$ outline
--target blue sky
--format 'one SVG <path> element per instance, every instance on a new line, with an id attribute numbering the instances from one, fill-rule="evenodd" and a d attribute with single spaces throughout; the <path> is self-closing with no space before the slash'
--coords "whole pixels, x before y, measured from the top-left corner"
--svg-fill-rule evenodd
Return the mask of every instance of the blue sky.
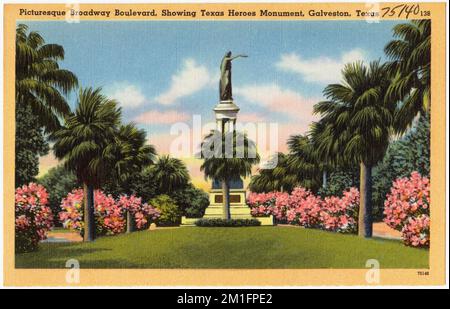
<path id="1" fill-rule="evenodd" d="M 397 22 L 383 21 L 379 23 L 368 23 L 364 21 L 245 21 L 122 21 L 108 22 L 104 21 L 72 23 L 60 22 L 27 22 L 31 30 L 39 31 L 48 43 L 57 43 L 63 45 L 67 56 L 60 66 L 69 69 L 77 75 L 82 86 L 103 87 L 105 94 L 120 101 L 125 121 L 134 121 L 147 130 L 150 142 L 156 145 L 159 152 L 167 152 L 170 126 L 177 121 L 191 122 L 192 114 L 200 114 L 204 121 L 213 121 L 212 109 L 218 102 L 218 77 L 220 61 L 226 51 L 249 54 L 249 58 L 234 60 L 233 65 L 233 86 L 235 102 L 241 109 L 237 120 L 246 121 L 269 121 L 278 123 L 282 145 L 289 134 L 304 133 L 314 118 L 311 114 L 313 104 L 322 99 L 322 90 L 329 83 L 339 82 L 339 73 L 345 63 L 356 60 L 375 60 L 384 57 L 383 48 L 392 37 L 392 26 Z M 74 104 L 74 94 L 70 103 Z"/>

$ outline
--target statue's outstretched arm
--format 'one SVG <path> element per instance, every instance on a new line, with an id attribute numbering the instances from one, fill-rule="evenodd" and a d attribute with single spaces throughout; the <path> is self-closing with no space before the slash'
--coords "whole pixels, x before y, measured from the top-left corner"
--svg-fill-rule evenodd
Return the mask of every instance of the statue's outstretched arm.
<path id="1" fill-rule="evenodd" d="M 240 57 L 244 57 L 245 58 L 249 56 L 244 54 L 240 54 L 238 55 L 237 55 L 233 57 L 232 56 L 230 60 L 233 60 Z"/>

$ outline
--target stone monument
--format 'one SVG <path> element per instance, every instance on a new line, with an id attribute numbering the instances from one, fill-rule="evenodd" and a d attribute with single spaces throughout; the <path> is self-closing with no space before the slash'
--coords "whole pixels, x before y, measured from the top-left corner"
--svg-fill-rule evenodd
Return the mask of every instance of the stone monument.
<path id="1" fill-rule="evenodd" d="M 222 60 L 220 68 L 221 72 L 219 87 L 220 100 L 213 110 L 215 114 L 216 124 L 216 130 L 225 133 L 235 132 L 236 128 L 237 115 L 240 109 L 234 102 L 232 94 L 231 63 L 234 59 L 241 57 L 247 57 L 247 55 L 239 55 L 233 56 L 230 50 L 225 55 Z M 233 219 L 249 219 L 253 218 L 249 208 L 246 203 L 246 191 L 244 188 L 244 183 L 240 177 L 230 182 L 230 217 Z M 203 218 L 223 218 L 223 209 L 222 205 L 223 197 L 220 181 L 214 179 L 209 195 L 210 204 L 206 210 Z M 273 216 L 268 217 L 255 217 L 260 221 L 262 225 L 273 225 Z M 192 224 L 198 219 L 182 217 L 182 224 Z"/>

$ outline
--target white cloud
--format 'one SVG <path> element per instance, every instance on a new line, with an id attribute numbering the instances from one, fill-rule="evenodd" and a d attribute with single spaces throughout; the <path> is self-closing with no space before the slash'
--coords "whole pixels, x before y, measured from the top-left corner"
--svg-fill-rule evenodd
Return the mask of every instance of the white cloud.
<path id="1" fill-rule="evenodd" d="M 251 103 L 260 105 L 266 108 L 271 112 L 276 112 L 283 113 L 294 119 L 310 122 L 313 118 L 312 114 L 313 106 L 319 100 L 315 98 L 306 98 L 296 91 L 286 88 L 281 87 L 273 82 L 268 84 L 261 84 L 249 85 L 235 88 L 234 92 L 246 100 Z"/>
<path id="2" fill-rule="evenodd" d="M 320 57 L 305 59 L 295 53 L 286 54 L 282 55 L 280 60 L 275 64 L 278 68 L 284 71 L 299 74 L 305 81 L 312 82 L 326 83 L 337 82 L 341 81 L 341 71 L 347 63 L 366 59 L 366 53 L 361 49 L 354 49 L 342 54 L 340 58 L 334 59 L 327 57 Z"/>
<path id="3" fill-rule="evenodd" d="M 246 103 L 258 105 L 262 107 L 264 111 L 258 111 L 257 118 L 248 120 L 258 122 L 265 121 L 278 123 L 278 151 L 287 152 L 287 147 L 286 142 L 289 137 L 294 134 L 303 134 L 307 132 L 312 121 L 316 121 L 318 116 L 313 115 L 313 105 L 321 100 L 317 98 L 306 97 L 296 91 L 279 85 L 275 83 L 261 84 L 248 85 L 236 88 L 235 93 L 241 98 L 247 101 L 239 104 L 241 106 Z M 288 119 L 280 119 L 278 114 L 284 115 Z M 247 115 L 244 115 L 244 123 L 246 120 Z M 238 121 L 242 121 L 239 114 Z"/>
<path id="4" fill-rule="evenodd" d="M 288 99 L 289 101 L 294 100 L 299 100 L 301 95 L 289 89 L 284 89 L 274 83 L 270 83 L 268 84 L 260 84 L 248 85 L 240 87 L 236 87 L 234 92 L 239 95 L 243 96 L 246 100 L 260 105 L 266 106 L 270 106 L 274 104 L 277 104 L 276 101 L 281 99 L 285 100 Z"/>
<path id="5" fill-rule="evenodd" d="M 190 117 L 190 114 L 174 110 L 163 111 L 155 110 L 149 110 L 135 117 L 134 120 L 139 123 L 150 124 L 174 124 L 172 123 L 187 121 Z"/>
<path id="6" fill-rule="evenodd" d="M 127 82 L 119 82 L 113 84 L 109 89 L 109 97 L 118 101 L 121 106 L 134 108 L 140 106 L 148 101 L 138 86 L 131 84 Z"/>
<path id="7" fill-rule="evenodd" d="M 174 103 L 181 98 L 187 96 L 191 95 L 210 85 L 214 82 L 216 77 L 211 74 L 205 66 L 197 64 L 194 59 L 186 59 L 183 64 L 182 69 L 172 76 L 169 89 L 155 98 L 155 101 L 164 105 L 169 105 Z"/>

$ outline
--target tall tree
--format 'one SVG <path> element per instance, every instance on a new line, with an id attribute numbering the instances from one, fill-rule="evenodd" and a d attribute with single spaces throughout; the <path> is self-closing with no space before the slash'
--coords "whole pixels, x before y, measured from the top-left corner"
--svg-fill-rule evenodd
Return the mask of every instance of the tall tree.
<path id="1" fill-rule="evenodd" d="M 186 187 L 190 180 L 190 177 L 186 166 L 184 162 L 179 159 L 170 157 L 169 155 L 160 155 L 153 166 L 150 167 L 152 175 L 159 186 L 159 192 L 168 194 L 175 190 Z"/>
<path id="2" fill-rule="evenodd" d="M 324 181 L 324 173 L 329 168 L 327 164 L 322 163 L 315 153 L 315 149 L 310 138 L 305 135 L 298 134 L 290 136 L 287 143 L 289 150 L 288 154 L 279 153 L 271 159 L 274 167 L 269 169 L 260 169 L 258 174 L 253 176 L 249 186 L 251 191 L 256 192 L 285 191 L 290 192 L 296 186 L 301 186 L 316 191 L 320 188 Z"/>
<path id="3" fill-rule="evenodd" d="M 360 204 L 358 226 L 358 235 L 371 238 L 372 234 L 372 167 L 383 158 L 389 143 L 393 121 L 395 105 L 385 99 L 385 94 L 390 82 L 387 76 L 385 66 L 378 61 L 370 62 L 368 67 L 361 62 L 346 65 L 342 72 L 344 81 L 340 84 L 331 84 L 325 88 L 324 95 L 329 100 L 317 103 L 314 107 L 314 112 L 322 116 L 321 120 L 313 125 L 313 139 L 322 158 L 328 161 L 341 161 L 360 165 Z"/>
<path id="4" fill-rule="evenodd" d="M 58 61 L 64 60 L 64 50 L 62 46 L 57 44 L 45 44 L 45 40 L 35 30 L 28 33 L 28 27 L 23 24 L 19 24 L 16 30 L 16 80 L 15 84 L 16 94 L 16 105 L 30 106 L 33 114 L 37 116 L 38 125 L 43 127 L 48 133 L 60 127 L 60 119 L 70 113 L 70 108 L 65 98 L 68 93 L 77 87 L 78 81 L 75 75 L 71 72 L 67 70 L 59 68 Z"/>
<path id="5" fill-rule="evenodd" d="M 203 139 L 201 147 L 202 151 L 201 156 L 204 160 L 200 168 L 204 173 L 206 178 L 221 181 L 222 186 L 223 204 L 223 215 L 225 219 L 230 219 L 230 203 L 229 196 L 230 190 L 229 186 L 231 181 L 239 177 L 246 177 L 251 175 L 252 166 L 260 162 L 260 158 L 257 152 L 255 143 L 249 139 L 246 134 L 236 132 L 224 133 L 217 131 L 213 131 Z"/>
<path id="6" fill-rule="evenodd" d="M 60 126 L 59 118 L 69 113 L 70 109 L 65 96 L 78 85 L 77 78 L 73 73 L 59 68 L 58 61 L 64 60 L 64 50 L 62 46 L 55 44 L 45 44 L 45 40 L 35 31 L 28 32 L 28 27 L 23 24 L 19 24 L 16 29 L 16 60 L 15 67 L 16 79 L 15 83 L 16 135 L 15 143 L 16 187 L 35 180 L 39 170 L 38 157 L 48 153 L 49 147 L 45 137 L 45 132 L 50 132 Z"/>
<path id="7" fill-rule="evenodd" d="M 326 186 L 326 172 L 328 168 L 327 164 L 323 163 L 317 155 L 315 151 L 315 148 L 310 137 L 306 135 L 299 134 L 290 136 L 287 143 L 290 153 L 288 164 L 291 170 L 295 171 L 298 178 L 298 184 L 314 191 L 318 190 L 321 184 Z"/>
<path id="8" fill-rule="evenodd" d="M 152 163 L 153 163 L 156 155 L 156 151 L 154 146 L 146 144 L 146 134 L 145 130 L 140 130 L 132 123 L 121 125 L 117 131 L 114 138 L 114 142 L 108 145 L 105 150 L 105 159 L 110 163 L 113 176 L 111 180 L 115 185 L 121 189 L 122 193 L 131 194 L 135 193 L 132 189 L 132 182 L 135 181 L 141 171 Z M 127 232 L 132 232 L 135 230 L 134 221 L 130 212 L 127 212 Z"/>
<path id="9" fill-rule="evenodd" d="M 94 189 L 99 187 L 111 173 L 108 159 L 105 155 L 105 149 L 114 141 L 117 129 L 120 123 L 121 111 L 116 102 L 107 98 L 101 94 L 101 89 L 86 88 L 79 91 L 77 106 L 75 112 L 65 118 L 65 123 L 64 127 L 54 133 L 52 137 L 55 141 L 53 148 L 56 157 L 63 160 L 66 167 L 74 172 L 78 179 L 84 186 L 84 241 L 91 241 L 95 238 L 94 205 Z"/>
<path id="10" fill-rule="evenodd" d="M 117 187 L 124 193 L 129 194 L 133 194 L 133 187 L 130 181 L 136 175 L 151 164 L 156 160 L 156 151 L 154 146 L 146 143 L 146 134 L 145 130 L 139 129 L 132 123 L 124 125 L 120 125 L 114 137 L 114 142 L 107 146 L 105 153 L 107 158 L 111 165 L 112 171 L 114 176 L 111 180 L 114 184 Z"/>
<path id="11" fill-rule="evenodd" d="M 399 107 L 395 114 L 395 129 L 402 134 L 412 123 L 417 114 L 427 112 L 430 106 L 430 101 L 431 93 L 430 89 L 431 47 L 431 20 L 413 20 L 410 22 L 396 25 L 393 29 L 394 40 L 390 41 L 385 47 L 385 53 L 391 61 L 387 64 L 387 68 L 393 79 L 391 84 L 387 91 L 387 97 L 390 101 L 399 102 Z"/>

